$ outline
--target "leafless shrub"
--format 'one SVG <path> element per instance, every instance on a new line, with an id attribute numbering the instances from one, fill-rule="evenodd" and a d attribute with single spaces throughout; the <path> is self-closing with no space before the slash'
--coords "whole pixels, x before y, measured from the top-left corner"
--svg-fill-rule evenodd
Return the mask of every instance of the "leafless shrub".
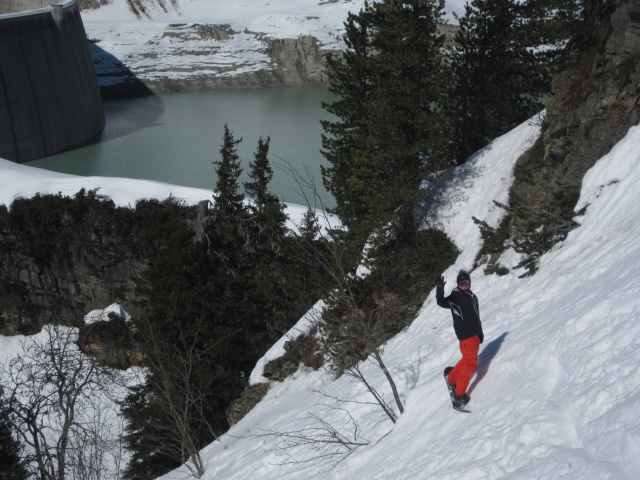
<path id="1" fill-rule="evenodd" d="M 347 409 L 333 406 L 324 405 L 324 407 L 338 411 L 343 414 L 343 422 L 346 426 L 338 428 L 317 414 L 308 413 L 310 426 L 297 430 L 283 432 L 271 430 L 263 430 L 250 436 L 255 437 L 276 437 L 281 443 L 275 449 L 287 453 L 287 460 L 280 461 L 280 465 L 308 463 L 317 463 L 328 462 L 332 466 L 338 464 L 359 447 L 368 445 L 370 442 L 362 436 L 355 420 Z M 304 459 L 296 459 L 290 452 L 294 449 L 298 449 L 303 446 L 308 449 Z"/>
<path id="2" fill-rule="evenodd" d="M 7 401 L 9 422 L 20 435 L 26 447 L 25 457 L 42 480 L 63 480 L 68 477 L 94 480 L 120 477 L 119 466 L 123 451 L 119 438 L 120 431 L 113 432 L 113 426 L 120 426 L 114 406 L 114 393 L 121 384 L 121 376 L 116 372 L 100 364 L 97 360 L 82 353 L 74 342 L 78 339 L 76 330 L 67 327 L 46 325 L 40 335 L 27 338 L 23 343 L 23 352 L 6 364 L 0 365 L 0 378 Z M 116 471 L 110 471 L 108 464 L 109 458 L 115 461 Z"/>

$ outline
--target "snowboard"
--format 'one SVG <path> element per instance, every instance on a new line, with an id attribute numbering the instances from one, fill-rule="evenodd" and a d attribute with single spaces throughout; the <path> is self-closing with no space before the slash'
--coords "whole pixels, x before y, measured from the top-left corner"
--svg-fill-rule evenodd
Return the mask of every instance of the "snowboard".
<path id="1" fill-rule="evenodd" d="M 453 368 L 454 367 L 446 367 L 444 371 L 444 377 L 450 396 L 452 404 L 453 409 L 457 411 L 466 413 L 470 413 L 472 412 L 464 407 L 466 406 L 457 404 L 454 399 L 454 391 L 447 381 L 448 375 Z"/>

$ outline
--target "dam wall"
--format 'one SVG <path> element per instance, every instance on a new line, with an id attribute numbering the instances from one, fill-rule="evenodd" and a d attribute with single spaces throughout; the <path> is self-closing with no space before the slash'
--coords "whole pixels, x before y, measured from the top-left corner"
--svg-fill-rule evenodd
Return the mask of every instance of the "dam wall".
<path id="1" fill-rule="evenodd" d="M 11 13 L 21 12 L 47 7 L 52 4 L 59 4 L 64 2 L 53 0 L 4 0 L 0 2 L 0 15 Z"/>
<path id="2" fill-rule="evenodd" d="M 0 157 L 20 163 L 44 157 L 82 145 L 97 137 L 103 130 L 105 121 L 101 96 L 85 31 L 76 0 L 56 3 L 45 0 L 0 0 L 0 29 Z"/>

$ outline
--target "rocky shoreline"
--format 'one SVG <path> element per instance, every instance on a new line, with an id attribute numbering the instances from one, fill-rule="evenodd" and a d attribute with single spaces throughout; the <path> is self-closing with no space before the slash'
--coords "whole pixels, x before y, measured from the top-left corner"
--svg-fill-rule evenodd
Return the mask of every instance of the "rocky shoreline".
<path id="1" fill-rule="evenodd" d="M 103 98 L 135 96 L 193 90 L 232 89 L 248 89 L 299 86 L 325 86 L 329 84 L 327 70 L 328 58 L 340 57 L 343 51 L 333 48 L 328 48 L 312 35 L 301 35 L 296 38 L 274 38 L 261 33 L 245 31 L 236 33 L 229 25 L 201 24 L 168 24 L 151 36 L 147 36 L 142 46 L 132 47 L 119 59 L 110 53 L 110 43 L 114 37 L 121 37 L 125 34 L 101 25 L 98 29 L 89 23 L 86 29 Z M 456 26 L 445 25 L 442 30 L 448 39 L 453 39 Z M 143 33 L 133 31 L 137 27 L 132 25 L 127 33 L 132 36 Z"/>
<path id="2" fill-rule="evenodd" d="M 206 53 L 198 53 L 207 49 L 207 42 L 203 41 L 201 47 L 195 47 L 192 42 L 188 48 L 174 48 L 163 53 L 164 59 L 156 64 L 138 62 L 124 63 L 99 48 L 100 40 L 92 40 L 92 53 L 101 90 L 104 98 L 196 90 L 227 89 L 246 89 L 297 86 L 311 86 L 328 85 L 327 57 L 340 56 L 342 52 L 334 50 L 323 50 L 317 39 L 308 35 L 293 39 L 283 39 L 261 38 L 262 48 L 253 52 L 259 55 L 253 62 L 250 55 L 235 62 L 215 64 L 206 62 Z M 173 32 L 178 40 L 185 39 L 199 31 L 223 30 L 229 26 L 207 25 L 193 25 L 179 28 L 175 26 L 164 33 Z M 144 59 L 158 59 L 158 54 L 149 52 L 140 54 Z M 170 58 L 179 59 L 193 55 L 194 61 L 171 62 Z"/>

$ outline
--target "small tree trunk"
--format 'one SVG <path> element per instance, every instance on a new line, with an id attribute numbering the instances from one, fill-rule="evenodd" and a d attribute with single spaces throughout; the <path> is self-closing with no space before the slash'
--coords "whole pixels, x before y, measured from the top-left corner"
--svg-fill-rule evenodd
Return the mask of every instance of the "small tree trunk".
<path id="1" fill-rule="evenodd" d="M 373 351 L 374 356 L 379 366 L 383 372 L 387 379 L 391 387 L 395 401 L 401 414 L 403 413 L 403 406 L 398 393 L 396 385 L 392 377 L 388 371 L 383 361 L 377 347 Z"/>

